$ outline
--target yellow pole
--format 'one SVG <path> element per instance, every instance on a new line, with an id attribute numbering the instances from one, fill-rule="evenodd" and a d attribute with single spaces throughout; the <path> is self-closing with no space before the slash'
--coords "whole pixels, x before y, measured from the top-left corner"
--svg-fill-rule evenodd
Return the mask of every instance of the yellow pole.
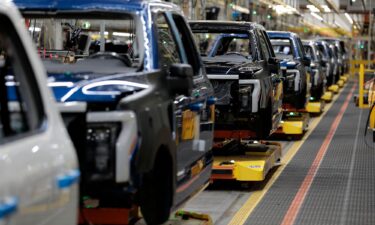
<path id="1" fill-rule="evenodd" d="M 364 100 L 363 102 L 364 98 L 364 75 L 365 71 L 364 68 L 364 64 L 360 64 L 359 75 L 359 97 L 358 95 L 359 99 L 359 108 L 364 108 Z"/>

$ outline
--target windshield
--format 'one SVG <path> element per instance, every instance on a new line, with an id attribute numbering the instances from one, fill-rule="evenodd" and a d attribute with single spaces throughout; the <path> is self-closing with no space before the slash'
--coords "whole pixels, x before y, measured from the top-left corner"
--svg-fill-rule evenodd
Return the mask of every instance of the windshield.
<path id="1" fill-rule="evenodd" d="M 280 39 L 272 39 L 271 42 L 272 45 L 276 56 L 279 59 L 293 59 L 293 48 L 290 40 Z"/>
<path id="2" fill-rule="evenodd" d="M 313 48 L 309 45 L 304 45 L 304 48 L 306 57 L 308 57 L 313 60 L 317 60 L 317 57 L 314 53 L 314 52 Z"/>
<path id="3" fill-rule="evenodd" d="M 36 45 L 38 53 L 48 70 L 57 70 L 84 71 L 91 71 L 107 73 L 119 72 L 134 71 L 139 67 L 143 53 L 142 39 L 139 22 L 131 14 L 127 15 L 108 17 L 101 19 L 97 19 L 93 17 L 83 17 L 82 15 L 76 16 L 70 15 L 66 17 L 61 16 L 45 17 L 25 17 L 25 23 Z"/>
<path id="4" fill-rule="evenodd" d="M 329 56 L 329 52 L 327 51 L 326 50 L 322 44 L 316 43 L 315 45 L 322 56 L 324 60 L 328 60 Z"/>
<path id="5" fill-rule="evenodd" d="M 202 33 L 194 33 L 195 40 L 198 45 L 202 56 L 206 56 L 225 59 L 229 57 L 233 60 L 237 59 L 242 61 L 245 60 L 252 60 L 252 51 L 253 47 L 248 34 L 242 34 L 236 35 L 232 34 Z"/>

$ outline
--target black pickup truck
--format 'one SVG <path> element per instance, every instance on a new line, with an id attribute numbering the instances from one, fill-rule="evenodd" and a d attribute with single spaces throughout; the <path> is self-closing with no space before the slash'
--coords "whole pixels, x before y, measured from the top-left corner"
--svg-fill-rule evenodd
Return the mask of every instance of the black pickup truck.
<path id="1" fill-rule="evenodd" d="M 327 81 L 326 76 L 326 68 L 327 70 L 326 64 L 323 60 L 323 56 L 322 52 L 320 52 L 316 41 L 310 40 L 304 40 L 303 43 L 304 48 L 306 57 L 311 61 L 310 65 L 308 68 L 309 72 L 311 75 L 311 96 L 310 100 L 315 101 L 315 100 L 319 100 L 324 93 L 326 86 Z"/>
<path id="2" fill-rule="evenodd" d="M 256 23 L 244 22 L 210 21 L 191 21 L 190 26 L 199 45 L 208 76 L 214 88 L 217 100 L 216 107 L 216 113 L 215 130 L 253 130 L 258 138 L 265 138 L 278 128 L 282 113 L 282 102 L 283 94 L 281 74 L 279 62 L 276 58 L 267 34 L 264 28 Z"/>
<path id="3" fill-rule="evenodd" d="M 309 100 L 310 96 L 310 75 L 307 67 L 310 66 L 310 61 L 305 55 L 304 48 L 300 38 L 297 34 L 291 32 L 275 31 L 267 31 L 269 36 L 275 52 L 277 56 L 281 61 L 281 67 L 285 79 L 284 84 L 284 96 L 283 103 L 287 104 L 292 106 L 292 108 L 301 109 L 305 108 L 306 104 Z"/>

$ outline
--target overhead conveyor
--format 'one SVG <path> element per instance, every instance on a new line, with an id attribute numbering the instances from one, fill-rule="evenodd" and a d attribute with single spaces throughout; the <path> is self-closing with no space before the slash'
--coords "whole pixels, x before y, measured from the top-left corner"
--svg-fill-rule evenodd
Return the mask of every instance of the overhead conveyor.
<path id="1" fill-rule="evenodd" d="M 371 141 L 366 141 L 363 134 L 369 109 L 357 109 L 351 100 L 357 84 L 349 83 L 344 89 L 338 99 L 322 119 L 317 127 L 305 141 L 299 150 L 258 204 L 247 219 L 245 224 L 356 224 L 375 224 L 374 208 L 375 204 L 375 181 L 374 177 L 375 169 L 375 157 L 374 146 Z"/>

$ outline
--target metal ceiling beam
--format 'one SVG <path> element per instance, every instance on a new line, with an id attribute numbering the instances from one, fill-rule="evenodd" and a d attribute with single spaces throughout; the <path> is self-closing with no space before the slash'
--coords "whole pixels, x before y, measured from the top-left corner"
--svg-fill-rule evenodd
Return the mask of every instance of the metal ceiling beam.
<path id="1" fill-rule="evenodd" d="M 307 1 L 316 7 L 322 12 L 324 12 L 324 10 L 322 6 L 315 0 L 309 0 Z"/>
<path id="2" fill-rule="evenodd" d="M 366 10 L 366 5 L 364 1 L 365 0 L 360 1 L 362 2 L 362 5 L 365 12 Z"/>
<path id="3" fill-rule="evenodd" d="M 339 9 L 332 0 L 325 0 L 325 1 L 330 8 L 333 9 L 334 12 L 339 13 Z"/>
<path id="4" fill-rule="evenodd" d="M 290 5 L 285 3 L 284 1 L 280 0 L 261 0 L 259 1 L 265 4 L 277 5 L 290 6 Z M 300 11 L 296 8 L 295 7 L 296 11 L 295 13 L 297 16 L 301 16 L 301 15 Z"/>

